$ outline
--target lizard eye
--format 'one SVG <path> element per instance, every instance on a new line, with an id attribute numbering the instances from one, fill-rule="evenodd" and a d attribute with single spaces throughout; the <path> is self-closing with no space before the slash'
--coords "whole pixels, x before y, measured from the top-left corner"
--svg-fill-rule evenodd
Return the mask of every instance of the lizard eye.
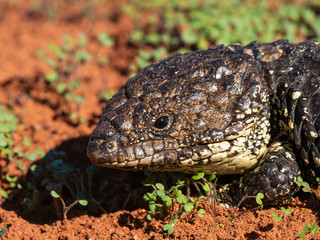
<path id="1" fill-rule="evenodd" d="M 175 116 L 169 112 L 165 112 L 167 113 L 161 113 L 158 115 L 153 115 L 155 116 L 151 119 L 150 120 L 150 125 L 149 125 L 155 134 L 161 134 L 159 135 L 166 134 L 167 134 L 174 124 L 175 120 Z"/>
<path id="2" fill-rule="evenodd" d="M 160 130 L 161 130 L 165 128 L 169 125 L 169 117 L 167 116 L 162 116 L 158 118 L 154 123 L 154 127 Z"/>
<path id="3" fill-rule="evenodd" d="M 173 116 L 169 114 L 170 115 L 165 114 L 167 115 L 161 115 L 156 119 L 152 121 L 152 129 L 156 132 L 158 133 L 169 130 L 171 127 L 174 121 L 174 117 Z"/>

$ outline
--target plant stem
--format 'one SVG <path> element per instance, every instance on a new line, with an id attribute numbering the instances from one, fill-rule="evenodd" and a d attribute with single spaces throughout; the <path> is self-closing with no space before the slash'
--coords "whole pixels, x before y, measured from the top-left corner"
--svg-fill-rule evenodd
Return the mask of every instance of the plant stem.
<path id="1" fill-rule="evenodd" d="M 80 201 L 78 200 L 77 200 L 72 203 L 68 206 L 67 207 L 64 201 L 60 196 L 59 198 L 62 204 L 63 208 L 63 220 L 66 220 L 67 218 L 67 214 L 70 209 Z"/>

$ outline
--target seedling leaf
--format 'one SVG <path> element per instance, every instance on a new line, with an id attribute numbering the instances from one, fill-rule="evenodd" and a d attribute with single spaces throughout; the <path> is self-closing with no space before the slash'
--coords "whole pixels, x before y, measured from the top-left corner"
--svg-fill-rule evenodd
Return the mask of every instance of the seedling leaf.
<path id="1" fill-rule="evenodd" d="M 9 228 L 4 228 L 0 229 L 0 236 L 3 236 L 6 231 L 7 233 L 8 229 Z"/>
<path id="2" fill-rule="evenodd" d="M 50 72 L 48 75 L 47 73 L 45 77 L 46 81 L 47 81 L 51 83 L 51 82 L 55 82 L 59 80 L 59 74 L 55 71 Z"/>
<path id="3" fill-rule="evenodd" d="M 201 216 L 201 219 L 206 212 L 204 209 L 199 209 L 197 213 L 200 218 Z"/>
<path id="4" fill-rule="evenodd" d="M 198 180 L 202 178 L 203 178 L 204 174 L 204 172 L 198 172 L 196 175 L 192 176 L 193 181 L 194 180 Z"/>
<path id="5" fill-rule="evenodd" d="M 281 220 L 281 216 L 280 218 L 276 212 L 272 212 L 271 215 L 274 216 L 274 220 L 276 221 L 280 221 Z"/>
<path id="6" fill-rule="evenodd" d="M 311 234 L 316 235 L 318 231 L 318 228 L 320 227 L 318 227 L 316 222 L 313 222 L 310 229 Z"/>
<path id="7" fill-rule="evenodd" d="M 258 193 L 256 196 L 256 202 L 260 205 L 264 204 L 262 202 L 263 197 L 264 199 L 264 194 L 262 193 Z"/>
<path id="8" fill-rule="evenodd" d="M 110 47 L 114 45 L 114 40 L 111 38 L 110 37 L 106 32 L 103 32 L 98 35 L 98 39 L 99 43 L 105 46 L 106 46 Z"/>
<path id="9" fill-rule="evenodd" d="M 164 190 L 164 185 L 160 183 L 156 183 L 155 186 L 160 190 Z"/>
<path id="10" fill-rule="evenodd" d="M 52 197 L 53 196 L 55 198 L 59 198 L 60 196 L 56 191 L 52 190 L 51 191 L 50 193 Z"/>
<path id="11" fill-rule="evenodd" d="M 190 203 L 188 203 L 184 205 L 184 209 L 189 212 L 190 211 L 194 208 L 194 205 L 193 204 L 189 202 Z"/>
<path id="12" fill-rule="evenodd" d="M 165 224 L 163 228 L 163 230 L 168 232 L 168 234 L 172 234 L 174 231 L 174 226 L 171 224 Z"/>

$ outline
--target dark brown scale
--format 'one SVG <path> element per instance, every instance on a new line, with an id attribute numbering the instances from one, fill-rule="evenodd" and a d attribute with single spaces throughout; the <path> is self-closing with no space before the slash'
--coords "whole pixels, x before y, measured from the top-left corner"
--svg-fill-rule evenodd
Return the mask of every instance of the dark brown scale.
<path id="1" fill-rule="evenodd" d="M 254 195 L 260 192 L 264 193 L 268 202 L 273 203 L 293 195 L 298 189 L 295 181 L 299 175 L 312 181 L 320 175 L 320 50 L 319 43 L 315 41 L 308 41 L 296 44 L 289 44 L 285 39 L 270 43 L 253 42 L 244 47 L 234 44 L 226 47 L 222 45 L 213 46 L 208 49 L 184 54 L 175 54 L 162 61 L 150 65 L 128 81 L 108 103 L 99 122 L 90 139 L 88 147 L 88 155 L 94 163 L 107 167 L 134 170 L 147 169 L 157 171 L 178 171 L 188 173 L 203 171 L 209 174 L 213 172 L 222 175 L 234 174 L 240 176 L 221 187 L 219 194 L 222 202 L 231 205 L 236 204 L 245 194 Z"/>
<path id="2" fill-rule="evenodd" d="M 302 157 L 309 162 L 299 161 L 302 165 L 307 165 L 306 171 L 310 173 L 305 176 L 320 176 L 320 158 L 319 151 L 320 147 L 319 142 L 320 128 L 315 123 L 319 121 L 320 107 L 320 71 L 316 66 L 320 67 L 320 62 L 319 58 L 320 52 L 320 47 L 318 42 L 312 41 L 308 41 L 297 44 L 290 44 L 286 41 L 282 40 L 271 44 L 282 50 L 282 53 L 280 58 L 270 63 L 262 62 L 261 63 L 265 73 L 268 84 L 272 92 L 270 100 L 274 109 L 280 109 L 283 114 L 287 108 L 288 117 L 284 117 L 278 112 L 278 119 L 282 119 L 289 128 L 283 130 L 288 134 L 292 133 L 294 142 L 302 153 Z M 300 96 L 294 99 L 294 94 Z M 289 122 L 293 124 L 290 129 Z M 274 74 L 269 73 L 273 70 Z"/>

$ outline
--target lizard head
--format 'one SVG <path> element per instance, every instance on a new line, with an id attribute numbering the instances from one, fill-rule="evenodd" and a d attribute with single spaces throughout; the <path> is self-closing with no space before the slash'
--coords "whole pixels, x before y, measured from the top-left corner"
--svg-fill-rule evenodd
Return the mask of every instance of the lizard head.
<path id="1" fill-rule="evenodd" d="M 182 54 L 176 54 L 162 61 L 149 65 L 134 77 L 128 80 L 112 98 L 108 103 L 89 141 L 87 152 L 89 157 L 93 163 L 106 167 L 137 170 L 146 169 L 161 171 L 179 171 L 189 173 L 201 170 L 208 173 L 215 172 L 222 174 L 229 173 L 241 173 L 257 164 L 257 157 L 261 155 L 268 141 L 268 111 L 265 106 L 268 101 L 268 94 L 264 85 L 263 74 L 251 55 L 243 53 L 243 48 L 237 45 L 232 45 L 228 47 L 216 46 L 204 51 Z M 251 140 L 258 137 L 262 140 L 255 143 Z"/>

